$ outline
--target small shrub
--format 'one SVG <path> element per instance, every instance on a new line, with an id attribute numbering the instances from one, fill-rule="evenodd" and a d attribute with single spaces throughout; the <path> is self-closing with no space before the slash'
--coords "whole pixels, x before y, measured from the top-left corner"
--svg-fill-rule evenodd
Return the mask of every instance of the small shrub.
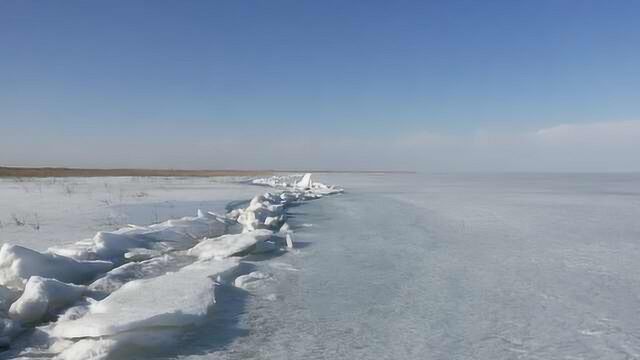
<path id="1" fill-rule="evenodd" d="M 29 225 L 36 231 L 39 231 L 40 229 L 40 223 L 38 213 L 34 213 L 34 222 Z"/>
<path id="2" fill-rule="evenodd" d="M 25 226 L 26 224 L 26 222 L 24 218 L 20 218 L 15 214 L 11 214 L 12 219 L 16 226 Z"/>

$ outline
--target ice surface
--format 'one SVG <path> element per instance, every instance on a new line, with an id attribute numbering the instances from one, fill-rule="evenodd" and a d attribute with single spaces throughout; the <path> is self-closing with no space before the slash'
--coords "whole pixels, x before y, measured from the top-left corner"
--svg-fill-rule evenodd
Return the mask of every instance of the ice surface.
<path id="1" fill-rule="evenodd" d="M 294 231 L 287 231 L 285 235 L 285 238 L 286 244 L 288 248 L 292 248 L 294 247 L 293 232 Z"/>
<path id="2" fill-rule="evenodd" d="M 164 252 L 174 250 L 182 250 L 192 247 L 200 238 L 219 236 L 226 233 L 228 219 L 211 213 L 205 213 L 198 209 L 198 215 L 194 217 L 185 217 L 178 219 L 170 219 L 165 222 L 151 225 L 147 227 L 139 226 L 131 226 L 122 228 L 112 232 L 98 232 L 91 241 L 83 240 L 71 245 L 53 247 L 48 250 L 53 253 L 71 257 L 75 259 L 95 259 L 106 260 L 121 264 L 125 259 L 125 253 L 141 253 L 147 251 Z"/>
<path id="3" fill-rule="evenodd" d="M 88 313 L 79 319 L 70 321 L 59 321 L 52 330 L 53 337 L 70 338 L 101 337 L 138 329 L 158 327 L 170 327 L 183 326 L 200 322 L 206 314 L 208 309 L 215 301 L 214 295 L 215 279 L 220 276 L 225 277 L 237 267 L 238 262 L 231 260 L 210 260 L 192 264 L 172 273 L 150 279 L 134 280 L 125 284 L 103 300 L 91 305 Z"/>
<path id="4" fill-rule="evenodd" d="M 293 234 L 293 230 L 291 230 L 289 224 L 285 223 L 280 227 L 279 232 L 279 236 L 280 236 L 285 238 L 285 242 L 288 248 L 293 248 L 294 246 Z"/>
<path id="5" fill-rule="evenodd" d="M 0 285 L 11 287 L 18 289 L 23 289 L 26 282 L 32 276 L 39 276 L 56 279 L 63 282 L 80 284 L 90 280 L 99 274 L 107 271 L 112 267 L 112 263 L 103 261 L 79 261 L 66 257 L 54 254 L 41 253 L 20 246 L 8 244 L 4 244 L 0 249 Z"/>
<path id="6" fill-rule="evenodd" d="M 130 348 L 145 351 L 145 357 L 155 353 L 161 353 L 162 349 L 167 349 L 173 347 L 179 341 L 181 333 L 179 329 L 173 328 L 156 328 L 152 329 L 130 331 L 103 338 L 92 338 L 82 339 L 73 343 L 62 351 L 55 359 L 58 360 L 87 360 L 85 359 L 97 360 L 115 358 L 113 354 L 120 350 L 126 358 L 139 358 L 140 355 L 133 355 L 127 356 L 126 348 Z"/>
<path id="7" fill-rule="evenodd" d="M 311 175 L 313 175 L 309 173 L 306 173 L 300 181 L 296 183 L 296 187 L 303 189 L 308 189 L 312 187 Z"/>
<path id="8" fill-rule="evenodd" d="M 186 217 L 175 220 L 169 220 L 165 223 L 151 226 L 152 229 L 166 229 L 168 228 L 181 234 L 189 235 L 193 238 L 198 239 L 205 237 L 209 237 L 218 236 L 224 234 L 226 230 L 226 221 L 225 219 L 214 214 L 199 212 L 199 216 L 195 217 Z"/>
<path id="9" fill-rule="evenodd" d="M 8 318 L 8 312 L 11 305 L 20 295 L 19 291 L 5 287 L 0 285 L 0 349 L 8 346 L 13 338 L 23 329 L 19 322 L 12 320 Z"/>
<path id="10" fill-rule="evenodd" d="M 266 359 L 374 359 L 636 359 L 640 351 L 640 329 L 636 310 L 640 309 L 638 271 L 640 221 L 640 175 L 400 175 L 380 174 L 362 175 L 314 175 L 314 181 L 334 180 L 348 187 L 347 195 L 310 202 L 299 208 L 292 208 L 286 222 L 294 230 L 298 249 L 281 254 L 275 259 L 251 262 L 256 271 L 272 274 L 277 285 L 263 293 L 260 285 L 233 317 L 238 323 L 214 325 L 199 333 L 200 344 L 179 354 L 178 359 L 234 359 L 258 357 Z M 226 334 L 226 341 L 212 340 L 212 334 Z M 229 298 L 230 304 L 243 299 Z"/>
<path id="11" fill-rule="evenodd" d="M 164 255 L 139 262 L 132 262 L 124 264 L 110 271 L 89 285 L 90 290 L 99 292 L 110 293 L 118 289 L 123 285 L 131 280 L 149 278 L 161 275 L 172 269 L 178 262 L 176 258 L 168 255 Z"/>
<path id="12" fill-rule="evenodd" d="M 146 225 L 195 214 L 198 208 L 224 213 L 226 205 L 231 201 L 249 199 L 259 192 L 259 188 L 240 183 L 247 178 L 221 177 L 210 178 L 190 177 L 92 177 L 88 178 L 0 178 L 0 243 L 9 242 L 42 252 L 51 247 L 64 246 L 81 239 L 91 238 L 99 231 L 114 231 L 129 224 Z M 17 225 L 14 218 L 20 221 L 22 225 Z"/>
<path id="13" fill-rule="evenodd" d="M 39 276 L 31 276 L 27 282 L 22 295 L 10 306 L 9 315 L 12 319 L 20 321 L 24 323 L 36 323 L 41 321 L 46 317 L 54 315 L 60 310 L 76 302 L 84 293 L 86 289 L 84 286 L 63 283 L 54 279 L 43 278 Z"/>
<path id="14" fill-rule="evenodd" d="M 410 359 L 636 359 L 640 353 L 640 324 L 638 318 L 640 283 L 638 279 L 640 250 L 640 176 L 636 174 L 598 175 L 535 174 L 511 175 L 331 175 L 326 176 L 350 189 L 346 195 L 306 203 L 299 216 L 288 218 L 298 243 L 309 244 L 300 253 L 289 252 L 263 266 L 278 280 L 277 301 L 269 302 L 253 296 L 240 323 L 251 335 L 237 338 L 223 350 L 189 359 L 235 359 L 259 349 L 261 358 Z M 269 329 L 268 339 L 259 335 L 263 329 Z M 302 227 L 303 223 L 313 223 L 314 227 Z"/>
<path id="15" fill-rule="evenodd" d="M 269 275 L 259 271 L 255 271 L 248 274 L 240 276 L 235 279 L 234 284 L 236 287 L 241 288 L 247 290 L 252 288 L 256 286 L 260 282 L 266 279 L 268 279 L 271 277 Z"/>
<path id="16" fill-rule="evenodd" d="M 215 301 L 214 290 L 217 282 L 229 279 L 238 266 L 238 258 L 232 260 L 225 258 L 253 253 L 265 253 L 280 249 L 283 236 L 287 239 L 287 246 L 292 247 L 291 231 L 286 221 L 286 207 L 294 202 L 323 196 L 337 189 L 310 180 L 310 175 L 302 179 L 308 186 L 303 189 L 295 185 L 301 180 L 286 182 L 277 179 L 278 190 L 253 197 L 246 208 L 232 210 L 224 216 L 198 210 L 196 217 L 184 217 L 144 226 L 129 225 L 115 229 L 98 231 L 93 238 L 52 246 L 44 253 L 16 245 L 4 244 L 0 251 L 0 346 L 6 346 L 26 327 L 32 329 L 33 347 L 26 347 L 27 354 L 64 359 L 74 359 L 119 357 L 135 348 L 159 348 L 175 342 L 184 332 L 183 327 L 200 324 Z M 269 276 L 257 271 L 236 279 L 238 287 L 251 288 Z M 226 234 L 230 226 L 236 230 L 235 224 L 243 225 L 242 234 Z M 24 346 L 30 342 L 23 340 L 19 341 Z M 12 354 L 20 355 L 19 349 Z"/>
<path id="17" fill-rule="evenodd" d="M 147 260 L 152 258 L 162 256 L 162 251 L 150 249 L 138 248 L 136 249 L 131 249 L 126 253 L 124 255 L 125 259 L 132 261 L 140 261 Z"/>
<path id="18" fill-rule="evenodd" d="M 12 302 L 16 300 L 20 295 L 20 291 L 13 289 L 0 285 L 0 314 L 7 312 Z"/>
<path id="19" fill-rule="evenodd" d="M 98 259 L 118 259 L 124 256 L 125 253 L 131 249 L 142 248 L 146 248 L 149 244 L 135 237 L 116 233 L 102 232 L 98 232 L 93 239 L 94 244 L 93 251 Z"/>
<path id="20" fill-rule="evenodd" d="M 281 221 L 283 220 L 282 213 L 284 209 L 284 204 L 281 204 L 282 200 L 271 197 L 268 198 L 260 194 L 252 199 L 248 207 L 244 209 L 240 209 L 239 214 L 237 217 L 237 222 L 243 225 L 245 231 L 250 231 L 267 228 L 276 229 Z"/>
<path id="21" fill-rule="evenodd" d="M 282 189 L 292 191 L 292 193 L 280 195 L 284 197 L 282 199 L 296 200 L 300 198 L 298 191 L 303 191 L 302 195 L 308 199 L 313 199 L 321 197 L 324 195 L 339 193 L 343 192 L 343 189 L 334 186 L 330 186 L 319 182 L 312 181 L 312 174 L 307 173 L 303 175 L 273 176 L 268 178 L 254 179 L 253 182 L 254 184 L 270 186 L 278 189 Z"/>
<path id="22" fill-rule="evenodd" d="M 7 318 L 3 318 L 0 314 L 0 349 L 10 346 L 12 340 L 23 330 L 22 326 L 19 321 L 15 321 Z"/>
<path id="23" fill-rule="evenodd" d="M 223 259 L 239 253 L 244 252 L 256 246 L 257 244 L 269 239 L 273 236 L 273 231 L 263 229 L 239 234 L 230 234 L 221 236 L 217 238 L 205 239 L 187 252 L 189 255 L 198 257 L 200 260 L 213 259 Z"/>

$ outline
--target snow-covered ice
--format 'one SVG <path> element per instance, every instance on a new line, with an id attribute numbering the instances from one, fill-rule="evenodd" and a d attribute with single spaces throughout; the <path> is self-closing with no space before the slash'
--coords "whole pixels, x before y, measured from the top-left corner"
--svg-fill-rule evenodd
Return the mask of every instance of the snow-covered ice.
<path id="1" fill-rule="evenodd" d="M 41 321 L 47 316 L 55 315 L 57 311 L 69 306 L 81 298 L 87 289 L 83 286 L 64 283 L 54 279 L 43 278 L 39 276 L 31 276 L 27 282 L 23 292 L 19 298 L 12 304 L 9 310 L 9 314 L 10 318 L 26 323 L 36 323 Z"/>
<path id="2" fill-rule="evenodd" d="M 178 258 L 168 255 L 154 257 L 141 261 L 135 261 L 126 263 L 116 268 L 111 270 L 93 282 L 88 286 L 90 290 L 105 293 L 110 293 L 116 290 L 126 283 L 133 280 L 138 279 L 149 278 L 161 275 L 167 272 L 178 268 L 181 262 Z"/>
<path id="3" fill-rule="evenodd" d="M 201 324 L 214 304 L 216 287 L 233 279 L 240 265 L 241 255 L 269 253 L 283 246 L 278 238 L 292 231 L 285 224 L 285 207 L 308 198 L 315 185 L 307 175 L 304 180 L 311 186 L 303 189 L 296 185 L 278 188 L 277 193 L 266 193 L 253 197 L 248 206 L 229 209 L 225 216 L 197 209 L 196 216 L 173 219 L 148 225 L 126 225 L 114 230 L 98 231 L 93 237 L 71 243 L 57 244 L 42 252 L 11 244 L 3 244 L 0 253 L 0 346 L 7 347 L 22 330 L 36 326 L 32 343 L 26 334 L 20 342 L 33 354 L 64 359 L 107 358 L 132 348 L 156 348 L 175 343 L 187 327 Z M 264 279 L 259 271 L 238 277 L 236 283 L 246 285 Z M 26 355 L 19 348 L 10 350 L 17 356 Z M 242 233 L 227 233 L 238 230 Z"/>
<path id="4" fill-rule="evenodd" d="M 274 275 L 273 288 L 258 286 L 253 291 L 235 329 L 247 329 L 249 335 L 235 337 L 221 348 L 213 348 L 210 353 L 184 356 L 189 359 L 293 358 L 304 359 L 635 359 L 640 352 L 640 323 L 638 319 L 640 284 L 637 276 L 640 253 L 640 178 L 637 174 L 585 175 L 541 174 L 449 175 L 335 174 L 322 176 L 349 189 L 344 195 L 307 203 L 303 208 L 293 208 L 287 222 L 295 232 L 296 249 L 270 261 L 256 264 L 255 270 Z"/>
<path id="5" fill-rule="evenodd" d="M 190 248 L 203 238 L 208 237 L 220 236 L 226 232 L 228 222 L 226 218 L 210 213 L 206 213 L 198 210 L 196 217 L 185 217 L 178 219 L 170 219 L 165 222 L 148 226 L 128 226 L 112 232 L 99 231 L 90 241 L 82 240 L 70 246 L 56 247 L 49 248 L 50 252 L 78 259 L 97 259 L 111 261 L 118 264 L 124 261 L 126 253 L 139 253 L 147 251 L 163 252 Z"/>
<path id="6" fill-rule="evenodd" d="M 270 278 L 269 275 L 259 271 L 255 271 L 248 274 L 237 277 L 234 282 L 234 285 L 239 288 L 246 289 L 250 289 L 260 282 Z"/>
<path id="7" fill-rule="evenodd" d="M 188 250 L 187 254 L 198 257 L 201 260 L 214 259 L 223 259 L 239 253 L 247 251 L 262 242 L 269 239 L 273 236 L 273 231 L 264 229 L 238 234 L 230 234 L 221 236 L 217 238 L 205 239 L 192 248 Z"/>
<path id="8" fill-rule="evenodd" d="M 175 327 L 195 324 L 202 320 L 210 306 L 215 302 L 214 291 L 216 278 L 228 276 L 239 263 L 233 260 L 196 262 L 179 270 L 165 275 L 148 279 L 135 280 L 128 282 L 101 301 L 91 304 L 86 315 L 76 320 L 56 322 L 51 333 L 53 337 L 70 338 L 103 337 L 134 330 L 158 327 Z"/>
<path id="9" fill-rule="evenodd" d="M 205 210 L 215 210 L 226 225 L 223 235 L 184 238 L 185 246 L 157 245 L 154 241 L 115 257 L 115 268 L 79 284 L 89 289 L 66 310 L 53 310 L 47 317 L 59 316 L 57 321 L 35 328 L 39 341 L 22 335 L 13 340 L 22 327 L 31 326 L 9 318 L 9 307 L 21 294 L 21 287 L 0 287 L 0 318 L 0 342 L 16 344 L 5 353 L 9 357 L 55 357 L 67 360 L 88 358 L 134 359 L 138 358 L 215 359 L 275 358 L 344 359 L 536 359 L 577 358 L 588 359 L 634 359 L 640 354 L 640 327 L 636 312 L 640 308 L 638 270 L 640 223 L 640 175 L 485 174 L 476 175 L 313 174 L 309 190 L 298 186 L 302 176 L 256 180 L 261 187 L 234 184 L 233 197 L 223 196 L 229 206 L 209 207 L 194 201 L 171 219 L 188 215 L 205 216 Z M 46 258 L 46 248 L 56 246 L 62 250 L 79 239 L 90 239 L 77 247 L 95 245 L 92 236 L 98 231 L 120 233 L 118 229 L 149 228 L 170 219 L 149 217 L 147 221 L 131 221 L 85 233 L 36 248 Z M 189 267 L 233 261 L 226 276 L 205 276 L 206 270 L 183 276 Z M 275 245 L 278 251 L 259 255 L 245 236 L 254 232 L 273 233 L 261 243 Z M 244 249 L 233 254 L 229 243 L 217 242 L 222 236 L 235 235 Z M 199 244 L 212 246 L 213 253 L 232 257 L 197 256 L 192 250 Z M 342 189 L 320 185 L 318 181 L 343 184 L 349 192 L 328 198 Z M 98 256 L 77 257 L 71 251 L 56 253 L 84 262 Z M 11 236 L 26 245 L 26 236 L 11 228 Z M 295 236 L 294 249 L 287 248 L 286 235 Z M 190 298 L 177 300 L 176 289 Z M 164 297 L 156 307 L 149 299 Z M 206 308 L 194 298 L 212 302 Z M 297 207 L 303 200 L 322 198 Z M 151 326 L 157 320 L 166 327 Z"/>
<path id="10" fill-rule="evenodd" d="M 31 276 L 40 276 L 55 279 L 60 281 L 79 284 L 90 280 L 99 274 L 107 271 L 112 268 L 113 264 L 107 261 L 77 261 L 71 258 L 55 254 L 41 253 L 21 246 L 8 244 L 3 244 L 0 250 L 0 285 L 19 289 L 23 289 L 25 284 Z"/>

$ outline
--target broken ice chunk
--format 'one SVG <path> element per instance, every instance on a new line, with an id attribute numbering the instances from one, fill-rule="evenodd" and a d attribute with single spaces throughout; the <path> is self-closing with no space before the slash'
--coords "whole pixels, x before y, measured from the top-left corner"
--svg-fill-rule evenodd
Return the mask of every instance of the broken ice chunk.
<path id="1" fill-rule="evenodd" d="M 273 231 L 263 229 L 253 231 L 239 234 L 225 235 L 216 238 L 206 239 L 188 251 L 188 255 L 195 256 L 202 260 L 214 258 L 221 259 L 246 251 L 253 247 L 258 243 L 270 239 L 273 235 Z"/>
<path id="2" fill-rule="evenodd" d="M 23 294 L 10 306 L 9 315 L 12 319 L 21 321 L 25 323 L 37 323 L 49 316 L 55 315 L 57 311 L 61 310 L 77 301 L 85 291 L 86 287 L 71 284 L 67 284 L 54 279 L 50 279 L 37 276 L 31 276 L 27 282 Z"/>
<path id="3" fill-rule="evenodd" d="M 63 256 L 54 254 L 42 253 L 23 247 L 15 245 L 5 244 L 0 248 L 0 285 L 19 289 L 23 289 L 30 276 L 40 276 L 55 279 L 62 282 L 80 284 L 90 280 L 99 274 L 107 271 L 113 267 L 112 262 L 102 261 L 79 261 Z"/>

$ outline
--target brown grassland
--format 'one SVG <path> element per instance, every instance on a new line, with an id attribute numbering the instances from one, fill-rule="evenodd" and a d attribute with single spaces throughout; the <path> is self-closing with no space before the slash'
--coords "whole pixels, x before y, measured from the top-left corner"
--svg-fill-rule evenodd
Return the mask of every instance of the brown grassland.
<path id="1" fill-rule="evenodd" d="M 236 170 L 185 170 L 163 169 L 96 169 L 74 168 L 42 167 L 0 167 L 0 177 L 82 177 L 137 176 L 184 177 L 204 177 L 227 176 L 259 176 L 270 175 L 274 171 Z"/>

